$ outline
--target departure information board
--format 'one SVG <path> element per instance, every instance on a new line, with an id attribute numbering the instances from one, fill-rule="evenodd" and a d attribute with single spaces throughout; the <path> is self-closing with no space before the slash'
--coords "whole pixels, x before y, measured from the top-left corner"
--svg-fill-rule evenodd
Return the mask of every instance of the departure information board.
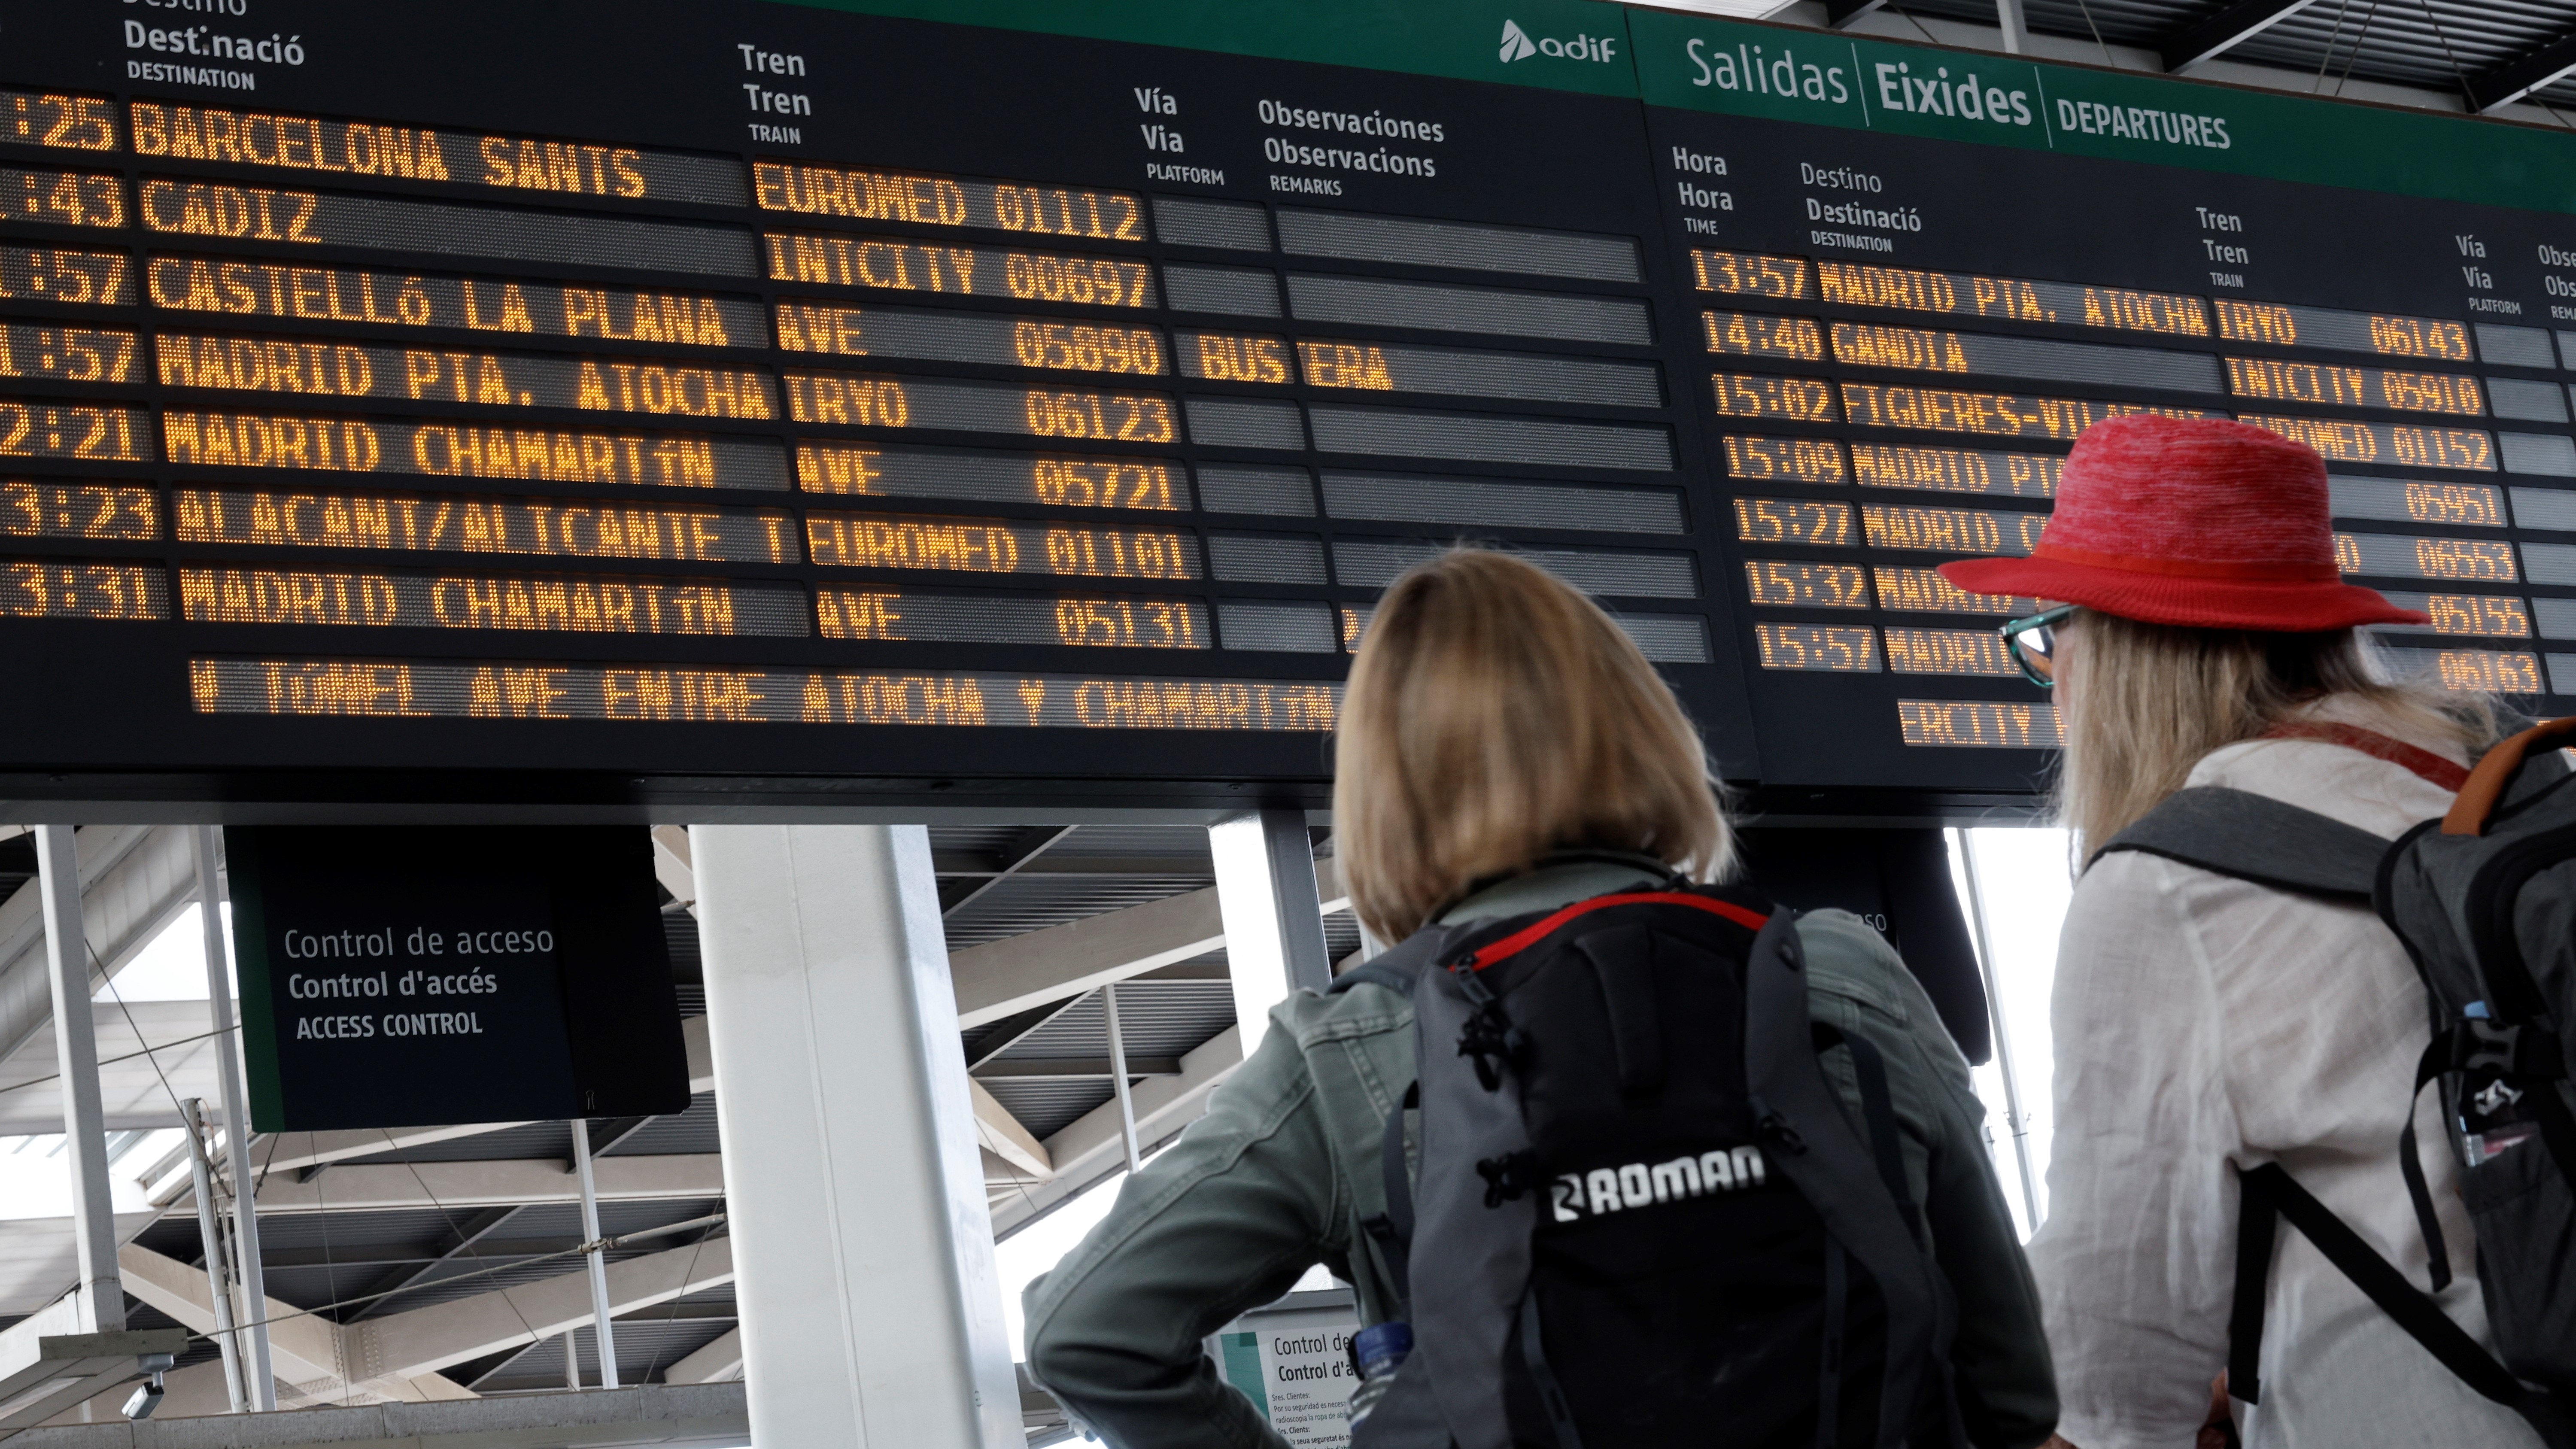
<path id="1" fill-rule="evenodd" d="M 0 632 L 16 689 L 0 730 L 9 794 L 182 798 L 400 771 L 528 798 L 700 789 L 758 803 L 837 777 L 910 799 L 1074 780 L 1112 804 L 1321 789 L 1346 665 L 1387 582 L 1459 540 L 1519 550 L 1598 597 L 1667 674 L 1728 777 L 1767 794 L 1929 807 L 2031 791 L 2058 736 L 2048 700 L 2017 677 L 1993 627 L 2035 601 L 1963 594 L 1933 571 L 1944 558 L 2029 552 L 2081 429 L 2125 412 L 2240 418 L 2312 444 L 2330 460 L 2342 568 L 2434 618 L 2382 640 L 2398 665 L 2547 712 L 2576 706 L 2576 141 L 2551 132 L 1576 0 L 1246 6 L 897 0 L 522 6 L 455 0 L 432 15 L 290 0 L 0 0 Z"/>

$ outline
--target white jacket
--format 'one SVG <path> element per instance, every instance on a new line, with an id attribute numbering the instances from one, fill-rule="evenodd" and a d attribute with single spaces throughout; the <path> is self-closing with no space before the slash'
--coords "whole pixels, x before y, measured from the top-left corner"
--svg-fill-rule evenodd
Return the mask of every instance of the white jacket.
<path id="1" fill-rule="evenodd" d="M 2429 1023 L 2426 993 L 2402 946 L 2369 910 L 2284 894 L 2138 852 L 2099 858 L 2078 882 L 2062 932 L 2052 1005 L 2055 1105 L 2048 1220 L 2029 1246 L 2063 1399 L 2060 1433 L 2080 1449 L 2188 1449 L 2208 1410 L 2211 1382 L 2225 1365 L 2237 1223 L 2235 1168 L 2277 1161 L 2421 1289 L 2429 1258 L 2398 1167 L 2397 1142 Z M 2540 1445 L 2526 1423 L 2453 1377 L 2284 1222 L 2270 1275 L 2259 1406 L 2241 1411 L 2247 1449 L 2454 1449 Z M 2225 786 L 2282 799 L 2389 838 L 2447 809 L 2450 793 L 2400 766 L 2329 743 L 2280 740 L 2232 744 L 2201 761 L 2187 783 Z M 2454 1280 L 2438 1301 L 2463 1328 L 2490 1346 L 2470 1233 L 2435 1089 L 2415 1107 L 2420 1154 L 2448 1246 Z M 2406 732 L 2357 699 L 2337 698 L 2314 707 L 2314 718 L 2361 725 L 2459 760 L 2457 749 Z"/>

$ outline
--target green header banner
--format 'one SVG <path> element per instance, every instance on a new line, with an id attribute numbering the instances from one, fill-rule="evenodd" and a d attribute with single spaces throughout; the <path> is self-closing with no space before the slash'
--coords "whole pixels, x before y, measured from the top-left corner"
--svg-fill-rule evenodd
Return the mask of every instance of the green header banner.
<path id="1" fill-rule="evenodd" d="M 2514 124 L 1813 30 L 1582 0 L 1050 0 L 779 0 L 816 8 L 1640 99 L 1653 105 L 2183 167 L 2511 208 L 2576 214 L 2576 134 Z"/>
<path id="2" fill-rule="evenodd" d="M 1626 7 L 1592 0 L 1194 0 L 783 0 L 816 8 L 1459 79 L 1511 83 L 1625 99 L 1637 96 L 1637 74 L 1630 63 Z"/>
<path id="3" fill-rule="evenodd" d="M 1647 10 L 1630 11 L 1630 32 L 1644 100 L 1661 106 L 2193 168 L 2478 204 L 2558 212 L 2576 211 L 2576 136 L 2525 126 L 1910 44 Z"/>

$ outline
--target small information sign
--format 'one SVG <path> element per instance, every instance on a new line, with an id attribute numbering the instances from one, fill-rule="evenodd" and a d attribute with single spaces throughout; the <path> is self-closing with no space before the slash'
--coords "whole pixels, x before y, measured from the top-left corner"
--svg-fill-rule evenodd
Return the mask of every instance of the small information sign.
<path id="1" fill-rule="evenodd" d="M 1245 1314 L 1212 1336 L 1209 1343 L 1225 1380 L 1247 1396 L 1287 1442 L 1298 1449 L 1343 1449 L 1351 1443 L 1347 1405 L 1357 1382 L 1351 1369 L 1350 1344 L 1359 1327 L 1348 1290 L 1292 1294 L 1277 1304 Z"/>
<path id="2" fill-rule="evenodd" d="M 300 1131 L 653 1114 L 686 1110 L 689 1079 L 645 830 L 638 827 L 510 828 L 368 827 L 231 827 L 226 832 L 253 1122 L 258 1131 Z"/>

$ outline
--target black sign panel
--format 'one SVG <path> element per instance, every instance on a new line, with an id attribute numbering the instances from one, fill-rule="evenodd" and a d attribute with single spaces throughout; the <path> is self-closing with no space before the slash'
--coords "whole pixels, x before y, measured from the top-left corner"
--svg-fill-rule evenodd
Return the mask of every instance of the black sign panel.
<path id="1" fill-rule="evenodd" d="M 1924 989 L 1944 1025 L 1971 1064 L 1984 1064 L 1992 1055 L 1991 1015 L 1977 958 L 1952 880 L 1944 832 L 1930 829 L 1788 829 L 1755 827 L 1740 832 L 1746 875 L 1778 904 L 1801 911 L 1836 908 L 1853 912 L 1885 938 Z"/>
<path id="2" fill-rule="evenodd" d="M 268 1132 L 672 1113 L 685 1109 L 690 1096 L 675 993 L 653 885 L 648 837 L 638 828 L 456 828 L 230 827 L 226 839 L 254 1126 Z"/>
<path id="3" fill-rule="evenodd" d="M 966 0 L 929 12 L 911 1 L 445 5 L 437 17 L 303 0 L 169 13 L 106 0 L 0 0 L 0 633 L 27 687 L 0 728 L 13 793 L 321 799 L 390 763 L 491 798 L 616 800 L 679 790 L 775 801 L 831 777 L 918 804 L 1073 781 L 1097 804 L 1319 794 L 1346 661 L 1389 579 L 1461 538 L 1519 549 L 1602 599 L 1676 687 L 1729 779 L 1792 793 L 1868 790 L 1899 813 L 1935 796 L 2028 794 L 2057 729 L 1992 632 L 2023 600 L 1961 594 L 1934 567 L 2038 546 L 2067 448 L 2088 423 L 2134 410 L 2241 418 L 2313 443 L 2333 464 L 2343 566 L 2435 618 L 2393 642 L 2399 662 L 2548 711 L 2576 695 L 2576 455 L 2566 363 L 2576 362 L 2576 142 L 2524 129 L 1572 0 L 1350 0 L 1284 9 Z M 449 786 L 368 776 L 374 799 L 438 798 Z"/>

